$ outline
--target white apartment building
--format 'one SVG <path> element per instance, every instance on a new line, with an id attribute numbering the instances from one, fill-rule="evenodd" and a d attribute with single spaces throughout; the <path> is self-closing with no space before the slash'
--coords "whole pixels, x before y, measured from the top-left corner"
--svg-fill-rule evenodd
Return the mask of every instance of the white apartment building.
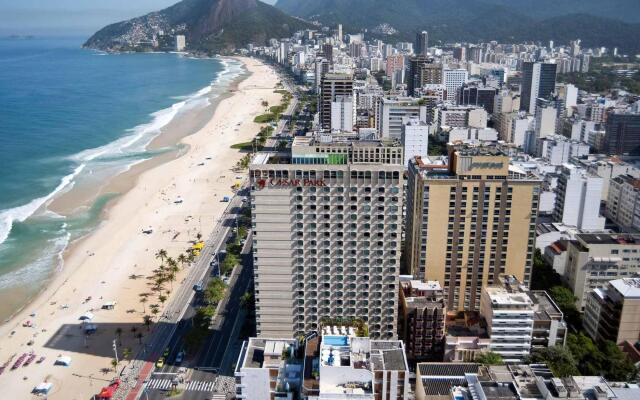
<path id="1" fill-rule="evenodd" d="M 575 240 L 568 241 L 564 279 L 578 299 L 576 304 L 579 310 L 584 309 L 588 293 L 593 289 L 606 287 L 607 282 L 617 279 L 629 278 L 636 274 L 640 273 L 640 235 L 601 233 L 586 233 L 575 235 Z"/>
<path id="2" fill-rule="evenodd" d="M 349 132 L 353 131 L 355 116 L 355 105 L 352 96 L 336 96 L 335 100 L 331 103 L 331 131 Z"/>
<path id="3" fill-rule="evenodd" d="M 560 173 L 556 190 L 556 202 L 553 216 L 555 221 L 560 222 L 568 226 L 575 227 L 580 230 L 587 231 L 595 231 L 604 229 L 605 218 L 600 215 L 600 203 L 602 188 L 602 178 L 591 174 L 583 169 L 570 164 L 564 164 L 560 169 Z"/>
<path id="4" fill-rule="evenodd" d="M 405 119 L 405 122 L 401 137 L 401 142 L 403 147 L 404 159 L 403 165 L 406 170 L 409 160 L 417 156 L 428 158 L 428 145 L 431 126 L 423 122 L 416 118 Z"/>
<path id="5" fill-rule="evenodd" d="M 587 144 L 577 141 L 567 139 L 565 136 L 557 135 L 552 135 L 538 140 L 537 150 L 538 152 L 537 156 L 542 158 L 547 161 L 552 165 L 559 166 L 568 163 L 571 158 L 586 156 L 589 154 L 590 148 Z"/>
<path id="6" fill-rule="evenodd" d="M 186 40 L 184 35 L 176 35 L 175 38 L 175 47 L 176 51 L 180 52 L 184 50 L 186 47 Z"/>
<path id="7" fill-rule="evenodd" d="M 436 115 L 436 119 L 439 129 L 454 128 L 465 128 L 470 127 L 483 129 L 487 127 L 488 115 L 485 109 L 481 107 L 458 106 L 450 107 L 438 107 Z"/>
<path id="8" fill-rule="evenodd" d="M 372 338 L 396 338 L 403 200 L 403 155 L 399 142 L 359 140 L 352 136 L 328 136 L 321 139 L 314 137 L 295 137 L 289 157 L 267 153 L 257 154 L 250 168 L 255 292 L 257 333 L 259 337 L 287 337 L 318 329 L 321 318 L 361 318 L 368 323 Z"/>
<path id="9" fill-rule="evenodd" d="M 447 100 L 453 102 L 457 101 L 457 95 L 461 87 L 467 82 L 468 78 L 468 73 L 466 69 L 449 69 L 445 68 L 443 71 L 443 84 L 445 85 L 447 92 Z"/>
<path id="10" fill-rule="evenodd" d="M 606 205 L 606 214 L 622 228 L 640 229 L 640 180 L 630 175 L 620 175 L 610 180 L 608 197 Z"/>
<path id="11" fill-rule="evenodd" d="M 534 323 L 534 304 L 527 294 L 519 292 L 512 292 L 501 286 L 490 286 L 482 288 L 480 312 L 485 319 L 487 324 L 487 331 L 491 339 L 490 349 L 502 356 L 505 362 L 520 362 L 530 354 Z"/>
<path id="12" fill-rule="evenodd" d="M 457 141 L 466 143 L 485 142 L 496 142 L 498 139 L 498 133 L 495 129 L 491 128 L 486 128 L 482 129 L 469 127 L 470 128 L 456 128 L 452 129 L 448 132 L 449 136 L 448 142 L 451 143 L 457 142 Z"/>
<path id="13" fill-rule="evenodd" d="M 410 97 L 395 97 L 391 98 L 385 97 L 381 97 L 379 101 L 376 114 L 376 127 L 380 138 L 386 139 L 391 138 L 400 139 L 403 127 L 403 118 L 417 118 L 423 122 L 427 122 L 427 107 L 420 104 L 418 100 Z"/>

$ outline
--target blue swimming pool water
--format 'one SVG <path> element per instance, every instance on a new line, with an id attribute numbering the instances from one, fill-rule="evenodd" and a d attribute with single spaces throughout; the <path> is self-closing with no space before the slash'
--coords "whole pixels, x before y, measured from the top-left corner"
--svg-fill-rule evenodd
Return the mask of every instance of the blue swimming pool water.
<path id="1" fill-rule="evenodd" d="M 348 340 L 347 336 L 323 336 L 323 341 L 325 345 L 338 346 L 347 346 L 348 344 Z"/>

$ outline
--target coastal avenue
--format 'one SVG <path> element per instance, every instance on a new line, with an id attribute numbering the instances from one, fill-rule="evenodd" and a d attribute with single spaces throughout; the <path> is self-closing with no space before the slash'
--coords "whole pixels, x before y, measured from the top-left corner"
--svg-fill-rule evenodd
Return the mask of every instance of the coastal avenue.
<path id="1" fill-rule="evenodd" d="M 242 251 L 242 264 L 234 270 L 230 279 L 227 294 L 220 304 L 212 323 L 213 331 L 205 341 L 196 357 L 185 361 L 182 366 L 173 365 L 177 354 L 183 347 L 184 336 L 189 327 L 187 323 L 195 313 L 193 285 L 202 281 L 205 287 L 211 275 L 211 257 L 205 255 L 218 254 L 224 248 L 229 233 L 248 190 L 246 184 L 231 201 L 213 232 L 207 241 L 200 258 L 178 290 L 179 292 L 173 299 L 163 315 L 167 316 L 170 323 L 157 327 L 151 342 L 151 349 L 140 358 L 148 360 L 140 373 L 135 388 L 126 398 L 127 400 L 144 399 L 165 399 L 166 391 L 171 389 L 173 380 L 181 369 L 185 382 L 178 387 L 184 390 L 180 398 L 189 400 L 214 399 L 211 394 L 214 387 L 221 387 L 220 382 L 216 383 L 217 379 L 233 379 L 233 371 L 231 367 L 235 362 L 240 350 L 237 339 L 245 318 L 245 312 L 240 306 L 240 296 L 250 288 L 252 273 L 251 236 L 249 235 Z M 293 94 L 290 105 L 277 125 L 275 135 L 267 141 L 266 147 L 277 147 L 277 138 L 289 137 L 291 132 L 285 133 L 286 127 L 298 104 L 295 86 L 286 75 L 281 75 L 285 89 Z M 168 346 L 170 352 L 167 365 L 155 372 L 155 363 Z M 227 389 L 232 392 L 236 389 L 232 386 Z"/>
<path id="2" fill-rule="evenodd" d="M 147 388 L 156 361 L 168 346 L 172 350 L 168 360 L 173 361 L 182 343 L 182 339 L 187 330 L 188 326 L 185 322 L 192 317 L 195 312 L 193 305 L 194 293 L 193 286 L 200 282 L 207 282 L 211 274 L 211 268 L 212 254 L 217 254 L 226 244 L 226 240 L 235 222 L 244 197 L 240 193 L 246 193 L 247 189 L 243 188 L 231 200 L 216 228 L 208 239 L 202 252 L 203 256 L 191 267 L 191 271 L 180 286 L 175 296 L 166 308 L 161 318 L 162 323 L 157 324 L 147 345 L 141 351 L 137 358 L 147 362 L 139 362 L 132 367 L 141 369 L 134 389 L 124 398 L 131 400 L 139 398 L 144 394 L 143 398 L 165 398 L 154 396 L 153 390 Z M 224 318 L 225 314 L 234 315 L 237 319 L 241 313 L 237 312 L 241 295 L 247 289 L 250 281 L 251 267 L 246 265 L 246 256 L 241 267 L 237 267 L 235 274 L 231 279 L 228 293 L 232 292 L 231 300 L 227 296 L 217 309 L 222 311 L 213 322 L 223 327 L 216 331 L 217 335 L 211 335 L 206 343 L 210 344 L 210 350 L 204 354 L 198 353 L 200 357 L 196 361 L 205 363 L 222 361 L 221 356 L 214 350 L 225 340 L 229 341 L 231 329 L 227 328 L 229 324 Z M 167 371 L 158 371 L 166 374 L 166 378 L 170 380 L 174 377 L 179 367 L 167 366 Z M 215 374 L 198 372 L 196 378 L 211 381 L 215 378 Z M 199 397 L 192 397 L 188 391 L 183 398 L 195 399 L 204 398 L 208 392 L 201 392 Z M 250 239 L 243 249 L 243 256 L 248 253 Z"/>

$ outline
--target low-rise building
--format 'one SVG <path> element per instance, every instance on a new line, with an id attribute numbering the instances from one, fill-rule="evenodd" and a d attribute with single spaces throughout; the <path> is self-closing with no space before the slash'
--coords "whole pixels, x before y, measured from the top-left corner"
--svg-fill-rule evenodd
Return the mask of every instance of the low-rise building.
<path id="1" fill-rule="evenodd" d="M 235 370 L 236 384 L 236 399 L 257 400 L 288 399 L 300 391 L 303 377 L 303 362 L 295 356 L 298 345 L 297 339 L 265 339 L 252 338 L 244 342 L 240 354 Z"/>
<path id="2" fill-rule="evenodd" d="M 483 287 L 480 306 L 480 312 L 487 322 L 487 330 L 491 340 L 491 351 L 500 354 L 506 362 L 519 362 L 530 353 L 532 337 L 533 337 L 534 305 L 532 300 L 527 294 L 520 290 L 515 291 L 503 286 Z"/>

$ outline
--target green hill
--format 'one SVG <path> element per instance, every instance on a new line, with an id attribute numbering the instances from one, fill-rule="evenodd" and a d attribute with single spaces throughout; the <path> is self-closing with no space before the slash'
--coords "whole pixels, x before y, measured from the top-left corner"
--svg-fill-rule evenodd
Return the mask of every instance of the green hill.
<path id="1" fill-rule="evenodd" d="M 271 38 L 289 37 L 296 31 L 310 26 L 307 22 L 290 16 L 276 8 L 256 0 L 184 0 L 161 11 L 150 13 L 144 16 L 106 26 L 97 32 L 86 41 L 85 47 L 109 51 L 118 51 L 139 50 L 153 48 L 166 37 L 172 38 L 177 34 L 185 34 L 188 50 L 212 53 L 223 53 L 232 51 L 249 43 L 264 44 Z"/>

